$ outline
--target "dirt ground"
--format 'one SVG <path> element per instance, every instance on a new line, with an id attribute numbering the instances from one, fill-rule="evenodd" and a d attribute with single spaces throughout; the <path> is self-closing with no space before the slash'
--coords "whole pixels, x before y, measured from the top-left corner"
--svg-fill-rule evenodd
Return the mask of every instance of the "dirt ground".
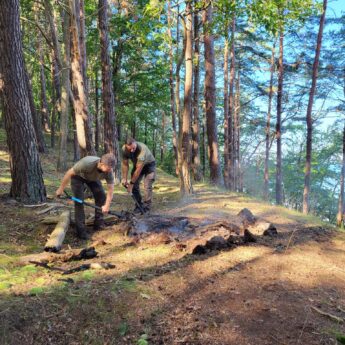
<path id="1" fill-rule="evenodd" d="M 94 243 L 99 256 L 88 261 L 112 263 L 116 267 L 112 269 L 87 270 L 67 275 L 42 267 L 18 264 L 24 255 L 42 252 L 47 236 L 55 226 L 44 225 L 39 221 L 48 214 L 38 215 L 38 210 L 15 204 L 2 197 L 0 211 L 0 344 L 154 344 L 217 345 L 234 344 L 239 345 L 302 344 L 306 345 L 341 344 L 341 336 L 345 336 L 345 234 L 321 223 L 318 219 L 264 203 L 243 195 L 232 194 L 200 184 L 196 186 L 196 193 L 189 199 L 179 200 L 177 180 L 161 172 L 154 190 L 156 200 L 152 214 L 170 217 L 189 217 L 197 221 L 220 222 L 233 220 L 241 209 L 248 208 L 259 219 L 274 223 L 278 232 L 277 236 L 259 238 L 257 242 L 244 243 L 220 250 L 212 250 L 200 255 L 191 255 L 195 237 L 182 239 L 172 235 L 169 241 L 154 241 L 155 237 L 139 239 L 125 235 L 124 227 L 119 224 L 110 225 L 104 230 L 95 233 L 90 230 L 91 239 L 87 242 L 76 240 L 71 228 L 65 240 L 64 250 L 71 248 L 84 248 Z M 131 199 L 118 188 L 113 203 L 113 209 L 133 208 Z M 53 262 L 50 266 L 69 269 L 85 262 Z M 48 192 L 53 193 L 61 176 L 54 176 L 48 184 Z M 0 187 L 4 192 L 8 186 L 5 181 Z M 224 229 L 219 228 L 219 233 L 224 234 Z M 217 230 L 213 230 L 212 236 L 217 235 Z M 203 237 L 211 237 L 206 231 Z"/>

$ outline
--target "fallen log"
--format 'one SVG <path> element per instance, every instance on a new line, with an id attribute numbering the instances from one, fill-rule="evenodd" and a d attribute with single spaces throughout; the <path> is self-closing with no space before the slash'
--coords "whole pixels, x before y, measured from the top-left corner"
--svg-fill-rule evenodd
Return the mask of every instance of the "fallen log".
<path id="1" fill-rule="evenodd" d="M 35 261 L 30 261 L 30 263 L 34 264 L 37 266 L 45 268 L 52 271 L 56 271 L 61 273 L 63 275 L 71 274 L 77 272 L 86 270 L 91 269 L 97 269 L 95 270 L 102 269 L 106 269 L 106 270 L 115 268 L 116 266 L 110 263 L 103 262 L 97 263 L 90 263 L 81 265 L 71 269 L 66 270 L 62 268 L 50 266 L 49 267 L 48 263 L 44 263 Z"/>
<path id="2" fill-rule="evenodd" d="M 90 259 L 96 257 L 98 253 L 96 252 L 94 247 L 90 247 L 82 250 L 78 249 L 61 250 L 59 253 L 45 252 L 34 254 L 28 255 L 20 258 L 18 263 L 25 265 L 32 263 L 32 261 L 39 263 L 43 263 L 64 262 L 68 262 L 77 260 Z"/>
<path id="3" fill-rule="evenodd" d="M 55 228 L 49 237 L 48 241 L 45 245 L 44 250 L 48 252 L 59 252 L 61 249 L 62 244 L 70 224 L 70 211 L 69 210 L 62 212 L 62 213 L 59 218 L 59 222 L 57 224 Z"/>

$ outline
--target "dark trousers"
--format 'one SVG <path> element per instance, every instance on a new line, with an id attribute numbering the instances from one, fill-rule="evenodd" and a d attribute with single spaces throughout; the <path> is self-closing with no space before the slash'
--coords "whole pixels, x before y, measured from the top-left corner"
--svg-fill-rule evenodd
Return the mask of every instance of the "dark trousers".
<path id="1" fill-rule="evenodd" d="M 142 204 L 142 197 L 140 191 L 140 183 L 144 178 L 144 206 L 150 207 L 152 202 L 153 186 L 153 184 L 155 180 L 155 164 L 154 162 L 144 166 L 139 177 L 133 186 L 133 188 L 132 192 L 137 201 L 141 204 Z M 131 173 L 132 177 L 136 168 L 136 167 L 134 167 Z"/>
<path id="2" fill-rule="evenodd" d="M 95 205 L 101 207 L 105 204 L 106 196 L 103 187 L 100 181 L 90 181 L 86 180 L 79 176 L 73 176 L 71 180 L 71 186 L 74 196 L 79 199 L 84 200 L 84 193 L 85 185 L 87 185 L 91 191 L 95 200 Z M 85 218 L 84 205 L 79 203 L 75 202 L 75 221 L 77 229 L 83 229 L 85 226 Z M 95 218 L 94 225 L 99 225 L 103 223 L 103 213 L 99 210 L 95 210 Z"/>

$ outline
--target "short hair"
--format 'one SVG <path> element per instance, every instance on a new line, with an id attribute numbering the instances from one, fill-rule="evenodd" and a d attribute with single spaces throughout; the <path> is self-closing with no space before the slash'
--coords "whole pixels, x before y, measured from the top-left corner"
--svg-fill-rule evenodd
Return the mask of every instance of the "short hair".
<path id="1" fill-rule="evenodd" d="M 114 168 L 115 166 L 115 156 L 111 153 L 107 153 L 102 156 L 100 162 L 110 167 Z"/>
<path id="2" fill-rule="evenodd" d="M 137 141 L 133 138 L 131 137 L 130 137 L 126 140 L 126 144 L 127 146 L 131 145 Z"/>

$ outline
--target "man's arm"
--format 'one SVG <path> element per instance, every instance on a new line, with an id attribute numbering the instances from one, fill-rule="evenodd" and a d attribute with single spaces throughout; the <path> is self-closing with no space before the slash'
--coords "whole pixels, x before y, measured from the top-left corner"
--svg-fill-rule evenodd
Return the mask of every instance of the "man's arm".
<path id="1" fill-rule="evenodd" d="M 131 178 L 130 183 L 131 184 L 128 184 L 127 190 L 130 194 L 132 192 L 133 188 L 133 186 L 138 179 L 144 166 L 144 164 L 137 164 L 136 168 Z"/>
<path id="2" fill-rule="evenodd" d="M 69 182 L 70 182 L 71 178 L 71 177 L 76 175 L 74 170 L 75 169 L 71 168 L 65 174 L 61 182 L 61 184 L 59 188 L 58 188 L 56 192 L 56 196 L 58 197 L 63 194 L 64 190 Z"/>
<path id="3" fill-rule="evenodd" d="M 128 175 L 129 166 L 128 159 L 123 159 L 121 164 L 122 170 L 122 184 L 124 185 L 128 183 L 127 179 Z"/>
<path id="4" fill-rule="evenodd" d="M 114 184 L 107 184 L 107 194 L 105 203 L 102 207 L 102 212 L 104 213 L 108 213 L 109 211 L 111 202 L 113 198 Z"/>

